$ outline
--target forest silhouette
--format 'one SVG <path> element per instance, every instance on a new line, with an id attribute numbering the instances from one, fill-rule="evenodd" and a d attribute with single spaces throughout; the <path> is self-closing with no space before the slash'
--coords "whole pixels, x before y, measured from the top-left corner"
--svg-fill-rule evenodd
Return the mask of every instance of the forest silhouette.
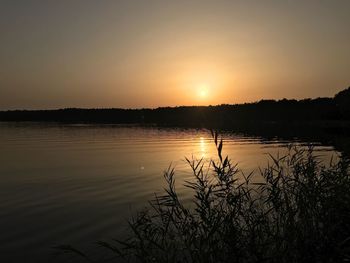
<path id="1" fill-rule="evenodd" d="M 86 123 L 134 124 L 191 127 L 220 128 L 246 128 L 253 127 L 258 130 L 258 126 L 269 126 L 278 124 L 318 126 L 332 129 L 347 126 L 346 124 L 350 119 L 350 87 L 338 93 L 332 98 L 322 98 L 297 100 L 293 99 L 271 100 L 262 100 L 253 103 L 235 104 L 225 104 L 214 106 L 194 106 L 162 107 L 154 109 L 126 109 L 116 108 L 94 109 L 70 108 L 51 110 L 18 110 L 0 111 L 0 121 L 24 121 L 47 122 Z"/>

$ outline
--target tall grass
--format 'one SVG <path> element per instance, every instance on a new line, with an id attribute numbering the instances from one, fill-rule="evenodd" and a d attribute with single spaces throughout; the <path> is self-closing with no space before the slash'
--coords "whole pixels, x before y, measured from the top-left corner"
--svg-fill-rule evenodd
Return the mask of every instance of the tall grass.
<path id="1" fill-rule="evenodd" d="M 131 236 L 126 241 L 98 242 L 101 246 L 108 249 L 117 256 L 116 263 L 122 259 L 128 262 L 161 262 L 176 263 L 180 262 L 203 263 L 226 262 L 341 262 L 350 260 L 350 175 L 347 161 L 341 158 L 325 166 L 313 152 L 312 147 L 305 149 L 290 147 L 287 155 L 278 158 L 271 156 L 271 165 L 260 170 L 261 181 L 252 180 L 253 174 L 246 175 L 239 171 L 228 156 L 222 157 L 223 142 L 216 133 L 212 133 L 218 156 L 217 161 L 211 161 L 208 168 L 204 160 L 186 159 L 195 179 L 185 183 L 186 187 L 193 190 L 193 205 L 186 206 L 178 195 L 175 185 L 175 171 L 171 167 L 163 174 L 167 185 L 163 194 L 155 197 L 147 210 L 141 212 L 129 222 Z M 71 247 L 60 247 L 67 251 Z"/>

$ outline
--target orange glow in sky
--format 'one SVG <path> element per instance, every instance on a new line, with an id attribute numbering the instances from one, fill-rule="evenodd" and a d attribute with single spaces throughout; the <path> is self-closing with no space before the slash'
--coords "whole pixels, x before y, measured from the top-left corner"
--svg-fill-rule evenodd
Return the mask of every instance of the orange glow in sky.
<path id="1" fill-rule="evenodd" d="M 2 36 L 0 44 L 0 109 L 38 109 L 72 107 L 110 107 L 133 108 L 190 105 L 212 105 L 250 102 L 266 99 L 297 98 L 331 96 L 349 85 L 350 67 L 350 21 L 348 15 L 350 1 L 180 1 L 63 1 L 37 4 L 33 1 L 25 1 L 20 4 L 10 1 L 5 2 L 0 9 L 0 31 Z"/>

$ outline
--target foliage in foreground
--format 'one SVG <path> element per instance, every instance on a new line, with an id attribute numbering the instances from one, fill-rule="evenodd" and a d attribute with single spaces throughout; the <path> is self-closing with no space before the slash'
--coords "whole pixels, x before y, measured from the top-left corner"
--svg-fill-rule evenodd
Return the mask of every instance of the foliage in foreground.
<path id="1" fill-rule="evenodd" d="M 187 208 L 178 196 L 175 186 L 174 170 L 170 168 L 163 174 L 168 186 L 163 195 L 156 197 L 147 211 L 140 212 L 130 223 L 132 235 L 127 241 L 113 243 L 99 242 L 101 246 L 107 248 L 118 256 L 117 263 L 121 258 L 130 262 L 167 262 L 171 263 L 186 262 L 210 263 L 219 262 L 341 262 L 350 260 L 350 176 L 347 161 L 341 159 L 325 167 L 313 153 L 312 148 L 305 150 L 298 148 L 290 148 L 289 153 L 281 158 L 271 156 L 272 164 L 260 171 L 262 177 L 259 183 L 252 181 L 252 174 L 246 176 L 240 172 L 228 157 L 222 158 L 222 141 L 215 132 L 213 136 L 218 152 L 218 161 L 212 161 L 208 170 L 203 160 L 192 160 L 186 159 L 193 172 L 194 180 L 186 182 L 186 186 L 194 191 L 193 205 Z"/>

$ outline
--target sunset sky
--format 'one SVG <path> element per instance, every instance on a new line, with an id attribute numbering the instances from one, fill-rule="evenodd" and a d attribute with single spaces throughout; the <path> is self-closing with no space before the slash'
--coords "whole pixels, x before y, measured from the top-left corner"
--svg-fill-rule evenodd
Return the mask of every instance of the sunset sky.
<path id="1" fill-rule="evenodd" d="M 350 85 L 350 0 L 291 1 L 252 0 L 242 1 L 145 1 L 87 1 L 32 1 L 0 0 L 0 109 L 38 109 L 72 107 L 112 107 L 133 108 L 188 105 L 200 105 L 251 102 L 263 99 L 297 98 L 331 96 Z"/>

